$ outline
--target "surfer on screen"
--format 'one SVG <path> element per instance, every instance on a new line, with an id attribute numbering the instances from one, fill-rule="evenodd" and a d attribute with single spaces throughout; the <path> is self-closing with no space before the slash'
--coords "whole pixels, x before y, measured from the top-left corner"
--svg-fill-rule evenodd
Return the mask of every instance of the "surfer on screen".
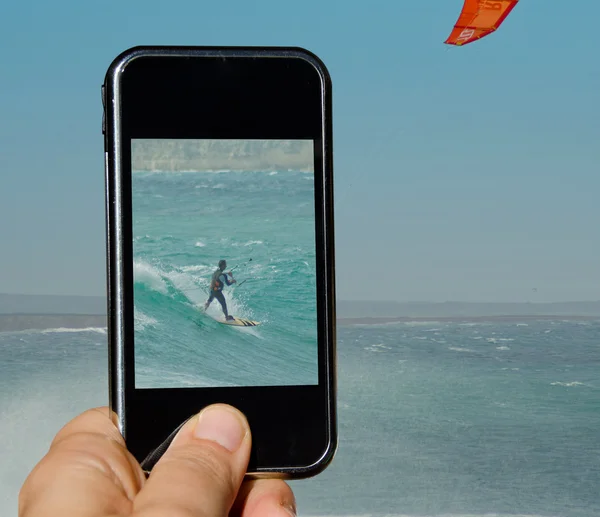
<path id="1" fill-rule="evenodd" d="M 210 295 L 204 306 L 205 311 L 215 298 L 219 301 L 225 316 L 226 320 L 234 320 L 233 316 L 228 315 L 228 313 L 226 301 L 222 291 L 225 284 L 229 286 L 237 282 L 233 277 L 231 272 L 225 273 L 224 271 L 227 265 L 225 260 L 221 259 L 218 264 L 218 268 L 212 275 L 210 286 Z M 231 280 L 229 280 L 229 276 L 231 276 Z"/>

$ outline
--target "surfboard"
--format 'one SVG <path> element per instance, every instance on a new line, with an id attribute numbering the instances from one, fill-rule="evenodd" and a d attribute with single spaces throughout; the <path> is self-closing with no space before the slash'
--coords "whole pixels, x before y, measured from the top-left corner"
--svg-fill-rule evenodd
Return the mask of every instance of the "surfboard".
<path id="1" fill-rule="evenodd" d="M 239 326 L 246 326 L 244 327 L 252 326 L 256 326 L 260 325 L 260 322 L 255 321 L 241 318 L 234 317 L 234 319 L 232 320 L 225 320 L 223 319 L 215 320 L 222 324 L 226 325 Z"/>

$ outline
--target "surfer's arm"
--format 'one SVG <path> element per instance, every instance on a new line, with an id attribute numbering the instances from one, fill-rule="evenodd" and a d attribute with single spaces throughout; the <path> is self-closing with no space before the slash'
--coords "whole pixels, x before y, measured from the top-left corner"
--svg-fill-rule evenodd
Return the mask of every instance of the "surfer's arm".
<path id="1" fill-rule="evenodd" d="M 220 276 L 220 278 L 223 283 L 229 286 L 236 282 L 235 279 L 232 278 L 230 282 L 228 275 L 225 274 Z"/>

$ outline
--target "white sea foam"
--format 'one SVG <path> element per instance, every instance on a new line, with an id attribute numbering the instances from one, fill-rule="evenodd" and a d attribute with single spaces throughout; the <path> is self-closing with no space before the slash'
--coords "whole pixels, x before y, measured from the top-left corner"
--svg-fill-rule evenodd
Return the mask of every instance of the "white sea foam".
<path id="1" fill-rule="evenodd" d="M 387 349 L 387 350 L 391 350 L 391 347 L 385 345 L 380 343 L 381 344 L 375 344 L 365 347 L 364 346 L 364 350 L 375 352 L 382 352 Z"/>
<path id="2" fill-rule="evenodd" d="M 195 243 L 195 247 L 205 247 L 206 245 L 202 241 L 198 241 Z"/>
<path id="3" fill-rule="evenodd" d="M 157 324 L 157 320 L 145 314 L 135 307 L 134 308 L 134 327 L 136 331 L 140 331 L 144 329 L 149 326 L 153 326 Z"/>
<path id="4" fill-rule="evenodd" d="M 180 269 L 165 273 L 165 277 L 171 282 L 171 284 L 183 294 L 191 303 L 198 304 L 206 299 L 206 288 L 208 287 L 208 283 L 206 279 L 199 279 L 194 275 L 190 275 L 190 270 L 185 268 L 193 268 L 199 266 L 187 266 Z M 210 268 L 206 266 L 206 271 Z M 197 271 L 197 269 L 192 269 L 192 271 Z"/>
<path id="5" fill-rule="evenodd" d="M 242 333 L 251 335 L 259 339 L 263 340 L 265 339 L 258 328 L 256 327 L 249 327 L 236 326 L 232 327 L 237 331 Z"/>
<path id="6" fill-rule="evenodd" d="M 372 345 L 374 347 L 386 349 L 390 349 L 392 348 L 381 343 Z"/>
<path id="7" fill-rule="evenodd" d="M 504 351 L 509 350 L 511 349 L 507 346 L 500 346 L 496 347 L 497 350 L 501 350 Z"/>
<path id="8" fill-rule="evenodd" d="M 237 247 L 241 246 L 246 247 L 247 247 L 264 244 L 262 240 L 249 240 L 249 241 L 242 243 L 233 243 L 232 246 Z"/>
<path id="9" fill-rule="evenodd" d="M 42 334 L 69 333 L 94 333 L 104 335 L 106 335 L 107 331 L 106 327 L 84 327 L 80 328 L 62 327 L 56 327 L 58 328 L 38 329 L 26 329 L 20 330 L 0 331 L 0 335 L 12 335 L 17 336 L 21 335 Z M 18 338 L 18 341 L 24 344 L 30 343 L 29 341 L 22 338 Z"/>
<path id="10" fill-rule="evenodd" d="M 60 333 L 72 333 L 91 332 L 106 335 L 107 331 L 106 327 L 97 327 L 75 328 L 68 328 L 60 327 L 56 328 L 40 330 L 39 332 L 43 334 Z"/>
<path id="11" fill-rule="evenodd" d="M 449 350 L 460 352 L 475 352 L 474 350 L 466 348 L 458 347 L 448 347 L 448 351 Z"/>
<path id="12" fill-rule="evenodd" d="M 214 268 L 212 266 L 202 265 L 190 265 L 188 266 L 183 266 L 182 265 L 181 270 L 185 272 L 196 272 L 205 273 L 212 272 Z"/>
<path id="13" fill-rule="evenodd" d="M 376 348 L 375 348 L 371 346 L 367 346 L 369 347 L 364 347 L 364 350 L 371 352 L 375 352 L 380 353 L 378 352 L 383 352 L 383 350 Z"/>
<path id="14" fill-rule="evenodd" d="M 151 265 L 141 260 L 136 260 L 134 263 L 134 277 L 135 281 L 146 285 L 152 289 L 165 294 L 167 293 L 167 286 L 158 269 Z"/>
<path id="15" fill-rule="evenodd" d="M 573 382 L 552 382 L 551 385 L 556 386 L 570 387 L 583 386 L 588 386 L 584 383 L 583 383 L 575 381 Z"/>

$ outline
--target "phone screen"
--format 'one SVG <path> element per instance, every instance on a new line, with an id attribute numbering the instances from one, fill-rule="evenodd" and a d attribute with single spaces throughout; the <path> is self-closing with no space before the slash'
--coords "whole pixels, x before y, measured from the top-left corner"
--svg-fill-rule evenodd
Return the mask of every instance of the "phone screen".
<path id="1" fill-rule="evenodd" d="M 152 388 L 318 385 L 314 141 L 309 140 L 134 139 L 131 143 L 134 301 L 134 354 L 135 388 Z"/>

